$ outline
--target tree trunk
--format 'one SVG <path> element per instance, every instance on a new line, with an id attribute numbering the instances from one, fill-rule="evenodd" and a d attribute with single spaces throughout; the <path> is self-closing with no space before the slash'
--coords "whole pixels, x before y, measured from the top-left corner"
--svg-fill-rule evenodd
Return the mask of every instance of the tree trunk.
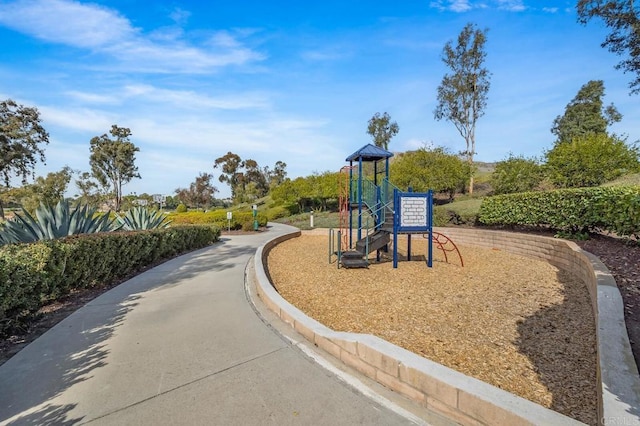
<path id="1" fill-rule="evenodd" d="M 472 174 L 470 177 L 469 184 L 469 188 L 468 193 L 470 196 L 473 195 L 474 178 Z"/>

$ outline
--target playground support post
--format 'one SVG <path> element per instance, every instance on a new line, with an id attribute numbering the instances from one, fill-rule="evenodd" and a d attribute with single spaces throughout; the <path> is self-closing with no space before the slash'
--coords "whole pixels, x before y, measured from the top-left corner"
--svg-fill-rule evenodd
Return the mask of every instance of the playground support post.
<path id="1" fill-rule="evenodd" d="M 362 183 L 362 175 L 363 171 L 362 160 L 361 158 L 359 162 L 358 175 L 358 215 L 358 220 L 357 241 L 361 240 L 362 236 L 362 188 L 363 190 Z"/>
<path id="2" fill-rule="evenodd" d="M 433 190 L 428 190 L 428 196 L 429 200 L 427 208 L 428 209 L 429 225 L 428 251 L 427 265 L 430 269 L 433 265 Z"/>

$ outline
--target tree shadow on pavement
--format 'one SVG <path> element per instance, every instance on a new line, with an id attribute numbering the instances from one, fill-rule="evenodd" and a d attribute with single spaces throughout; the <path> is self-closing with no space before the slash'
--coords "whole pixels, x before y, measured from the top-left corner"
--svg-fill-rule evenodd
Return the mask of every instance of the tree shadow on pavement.
<path id="1" fill-rule="evenodd" d="M 14 421 L 7 423 L 8 426 L 15 426 L 28 424 L 29 425 L 46 425 L 71 426 L 80 423 L 84 417 L 72 418 L 68 418 L 69 412 L 75 408 L 77 404 L 68 404 L 63 406 L 47 405 L 33 413 L 27 414 Z"/>
<path id="2" fill-rule="evenodd" d="M 7 421 L 17 424 L 72 424 L 80 420 L 66 418 L 77 404 L 56 405 L 54 399 L 72 386 L 91 378 L 94 371 L 106 365 L 106 358 L 109 352 L 106 348 L 106 342 L 114 333 L 125 317 L 137 304 L 138 296 L 131 296 L 118 303 L 106 305 L 96 304 L 89 304 L 75 312 L 33 342 L 0 367 L 0 402 L 0 423 Z M 35 411 L 21 415 L 24 411 Z"/>
<path id="3" fill-rule="evenodd" d="M 247 257 L 255 253 L 256 245 L 231 245 L 228 238 L 219 243 L 170 260 L 123 283 L 98 297 L 66 318 L 30 344 L 0 367 L 0 423 L 17 424 L 55 424 L 70 425 L 82 421 L 83 417 L 74 418 L 72 413 L 77 404 L 59 404 L 55 399 L 69 388 L 90 378 L 96 370 L 106 365 L 108 353 L 107 342 L 122 323 L 127 315 L 138 303 L 144 292 L 177 285 L 202 273 L 223 271 L 245 263 Z"/>

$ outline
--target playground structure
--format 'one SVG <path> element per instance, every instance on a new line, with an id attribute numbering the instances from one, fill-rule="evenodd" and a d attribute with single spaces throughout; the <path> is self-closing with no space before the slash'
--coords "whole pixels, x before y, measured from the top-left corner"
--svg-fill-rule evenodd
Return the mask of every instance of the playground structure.
<path id="1" fill-rule="evenodd" d="M 433 245 L 444 252 L 446 262 L 448 259 L 447 252 L 457 252 L 462 267 L 463 260 L 455 244 L 446 236 L 433 230 L 433 194 L 431 190 L 425 193 L 403 192 L 389 181 L 389 160 L 394 154 L 369 143 L 348 157 L 349 166 L 342 167 L 339 176 L 339 231 L 330 230 L 329 261 L 336 254 L 338 267 L 353 268 L 366 268 L 369 264 L 369 254 L 376 250 L 376 261 L 380 261 L 382 252 L 388 252 L 391 242 L 393 251 L 393 267 L 397 269 L 398 259 L 398 234 L 406 234 L 408 259 L 411 260 L 411 237 L 415 234 L 420 234 L 427 239 L 427 266 L 432 268 L 433 258 Z M 371 174 L 372 178 L 365 177 L 365 173 Z"/>

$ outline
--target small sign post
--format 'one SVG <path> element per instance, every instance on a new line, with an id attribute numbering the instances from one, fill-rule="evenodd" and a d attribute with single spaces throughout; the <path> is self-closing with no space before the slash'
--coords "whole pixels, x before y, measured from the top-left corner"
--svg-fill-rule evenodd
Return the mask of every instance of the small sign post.
<path id="1" fill-rule="evenodd" d="M 164 202 L 166 201 L 166 196 L 161 194 L 155 194 L 151 197 L 153 197 L 153 201 L 154 203 L 158 203 L 159 207 L 159 210 L 162 210 Z"/>
<path id="2" fill-rule="evenodd" d="M 227 212 L 228 227 L 228 231 L 230 231 L 230 226 L 232 218 L 232 212 L 228 211 L 230 212 Z"/>
<path id="3" fill-rule="evenodd" d="M 258 230 L 258 226 L 257 213 L 258 207 L 255 203 L 252 207 L 253 212 L 254 224 L 254 231 L 256 231 Z"/>

